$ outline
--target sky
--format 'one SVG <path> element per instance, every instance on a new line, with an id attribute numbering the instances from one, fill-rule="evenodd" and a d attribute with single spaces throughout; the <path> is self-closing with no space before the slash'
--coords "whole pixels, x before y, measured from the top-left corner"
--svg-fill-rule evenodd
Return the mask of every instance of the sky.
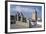
<path id="1" fill-rule="evenodd" d="M 10 13 L 11 15 L 15 15 L 17 11 L 20 12 L 22 12 L 24 15 L 25 16 L 30 18 L 32 14 L 32 11 L 36 10 L 37 11 L 37 15 L 40 16 L 42 15 L 42 7 L 40 6 L 31 6 L 27 5 L 29 6 L 23 5 L 10 5 Z"/>

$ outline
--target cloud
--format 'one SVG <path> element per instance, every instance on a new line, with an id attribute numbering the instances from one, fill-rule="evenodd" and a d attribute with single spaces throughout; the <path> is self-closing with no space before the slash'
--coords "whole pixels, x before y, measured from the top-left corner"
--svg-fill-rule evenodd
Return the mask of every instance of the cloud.
<path id="1" fill-rule="evenodd" d="M 36 9 L 37 12 L 38 12 L 38 15 L 41 15 L 41 7 L 38 6 L 30 6 L 30 7 L 29 6 L 16 6 L 16 5 L 13 6 L 12 5 L 11 12 L 13 14 L 18 11 L 18 12 L 23 12 L 25 16 L 26 14 L 29 16 L 32 13 L 32 11 L 34 11 Z M 34 9 L 34 8 L 36 8 Z"/>
<path id="2" fill-rule="evenodd" d="M 14 10 L 21 12 L 22 10 L 21 6 L 16 6 L 16 9 Z"/>
<path id="3" fill-rule="evenodd" d="M 14 6 L 16 7 L 12 8 L 12 11 L 17 11 L 22 12 L 20 11 L 27 12 L 32 12 L 34 9 L 30 7 L 26 7 L 18 6 Z"/>

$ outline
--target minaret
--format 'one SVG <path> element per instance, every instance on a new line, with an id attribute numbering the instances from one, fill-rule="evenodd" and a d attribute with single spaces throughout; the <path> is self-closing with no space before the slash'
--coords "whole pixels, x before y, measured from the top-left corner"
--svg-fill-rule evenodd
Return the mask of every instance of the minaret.
<path id="1" fill-rule="evenodd" d="M 33 22 L 37 21 L 37 13 L 35 8 L 32 13 L 32 20 Z"/>
<path id="2" fill-rule="evenodd" d="M 18 22 L 18 13 L 20 12 L 17 12 L 16 15 L 16 19 Z"/>
<path id="3" fill-rule="evenodd" d="M 23 21 L 23 18 L 24 16 L 22 12 L 20 12 L 21 14 L 21 21 Z"/>
<path id="4" fill-rule="evenodd" d="M 21 17 L 20 12 L 17 12 L 17 21 L 20 21 L 21 19 Z"/>

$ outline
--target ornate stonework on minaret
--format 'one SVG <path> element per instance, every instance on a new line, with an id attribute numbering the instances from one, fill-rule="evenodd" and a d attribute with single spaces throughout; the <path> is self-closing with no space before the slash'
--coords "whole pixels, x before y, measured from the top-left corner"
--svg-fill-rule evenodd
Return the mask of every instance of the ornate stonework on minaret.
<path id="1" fill-rule="evenodd" d="M 21 22 L 23 19 L 23 14 L 24 13 L 20 12 L 21 18 Z"/>
<path id="2" fill-rule="evenodd" d="M 17 22 L 19 19 L 19 12 L 17 12 L 15 16 Z"/>
<path id="3" fill-rule="evenodd" d="M 35 9 L 32 11 L 32 21 L 34 21 L 34 23 L 37 19 L 37 13 Z"/>
<path id="4" fill-rule="evenodd" d="M 17 13 L 17 22 L 18 20 L 18 11 Z"/>

